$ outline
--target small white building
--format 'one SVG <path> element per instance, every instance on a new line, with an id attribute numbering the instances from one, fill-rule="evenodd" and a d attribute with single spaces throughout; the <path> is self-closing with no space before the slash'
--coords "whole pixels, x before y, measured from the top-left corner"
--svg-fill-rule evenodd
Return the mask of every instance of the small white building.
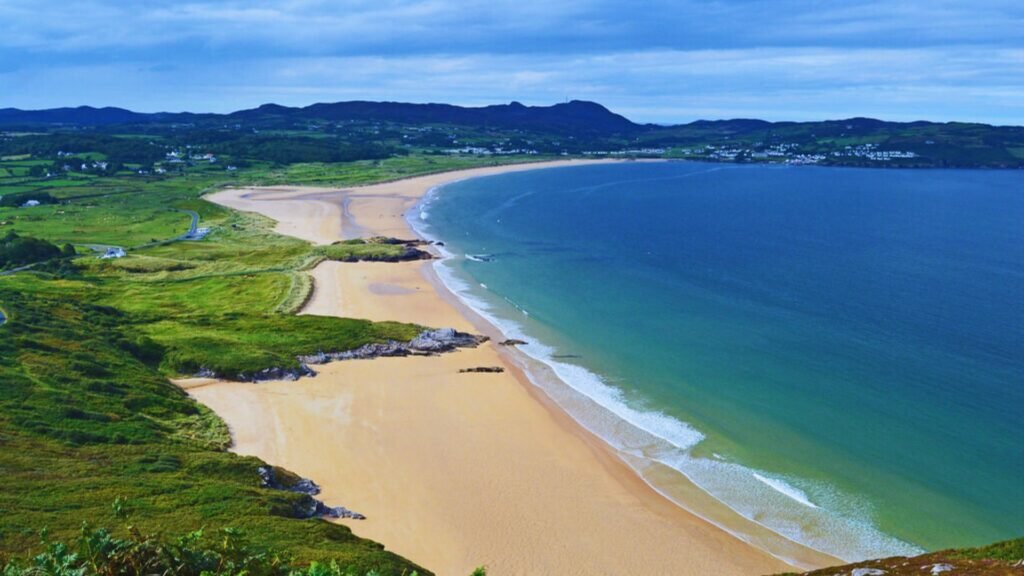
<path id="1" fill-rule="evenodd" d="M 29 200 L 25 202 L 22 206 L 25 207 L 32 207 L 39 206 L 40 202 L 37 200 L 32 199 L 34 200 Z"/>
<path id="2" fill-rule="evenodd" d="M 110 259 L 121 258 L 126 256 L 124 249 L 120 247 L 109 247 L 103 255 L 100 256 L 101 259 Z"/>

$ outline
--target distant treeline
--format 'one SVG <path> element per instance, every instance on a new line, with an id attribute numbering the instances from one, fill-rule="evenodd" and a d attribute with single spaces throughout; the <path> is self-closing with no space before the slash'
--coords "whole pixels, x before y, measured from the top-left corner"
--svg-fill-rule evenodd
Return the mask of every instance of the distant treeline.
<path id="1" fill-rule="evenodd" d="M 177 149 L 188 149 L 196 153 L 209 153 L 228 157 L 233 164 L 244 167 L 248 161 L 260 161 L 278 164 L 289 164 L 303 162 L 341 162 L 382 159 L 407 153 L 401 149 L 376 142 L 352 142 L 333 137 L 319 138 L 285 135 L 265 135 L 230 131 L 196 130 L 185 132 L 174 132 L 150 138 L 128 137 L 96 133 L 57 133 L 14 137 L 0 140 L 0 156 L 13 156 L 29 154 L 38 159 L 54 159 L 57 171 L 64 165 L 80 165 L 84 160 L 81 155 L 87 153 L 103 153 L 109 166 L 119 168 L 126 163 L 149 166 L 166 159 L 169 151 Z M 42 169 L 35 169 L 34 177 L 42 175 Z M 72 153 L 72 157 L 62 157 L 58 153 Z"/>
<path id="2" fill-rule="evenodd" d="M 34 200 L 42 204 L 55 204 L 60 201 L 47 192 L 40 192 L 30 191 L 18 193 L 8 194 L 0 196 L 0 207 L 12 207 L 23 206 L 27 201 Z"/>
<path id="3" fill-rule="evenodd" d="M 49 134 L 14 137 L 0 141 L 0 156 L 12 156 L 30 154 L 35 158 L 58 159 L 58 152 L 79 154 L 89 152 L 103 153 L 109 161 L 119 163 L 150 164 L 164 159 L 166 154 L 165 146 L 141 138 L 130 138 L 101 134 L 53 133 Z"/>
<path id="4" fill-rule="evenodd" d="M 257 134 L 239 134 L 235 132 L 207 132 L 194 132 L 181 140 L 194 146 L 201 146 L 203 151 L 238 159 L 272 162 L 278 164 L 290 164 L 304 162 L 341 162 L 384 159 L 405 152 L 393 147 L 373 142 L 361 143 L 348 142 L 333 138 L 315 138 L 300 136 L 265 135 Z"/>
<path id="5" fill-rule="evenodd" d="M 15 231 L 10 231 L 0 239 L 0 269 L 8 269 L 50 260 L 64 256 L 74 256 L 76 250 L 69 244 L 65 245 L 63 249 L 45 240 L 19 236 Z"/>

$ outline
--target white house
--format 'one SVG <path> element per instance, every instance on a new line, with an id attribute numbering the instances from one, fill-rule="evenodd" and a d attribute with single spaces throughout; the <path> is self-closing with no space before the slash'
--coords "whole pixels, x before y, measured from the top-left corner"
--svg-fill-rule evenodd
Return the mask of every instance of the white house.
<path id="1" fill-rule="evenodd" d="M 106 250 L 106 252 L 99 258 L 104 259 L 121 258 L 126 256 L 124 249 L 120 247 L 111 247 Z"/>
<path id="2" fill-rule="evenodd" d="M 24 203 L 22 207 L 30 207 L 39 206 L 40 204 L 41 203 L 37 200 L 32 199 L 34 200 L 29 200 Z"/>

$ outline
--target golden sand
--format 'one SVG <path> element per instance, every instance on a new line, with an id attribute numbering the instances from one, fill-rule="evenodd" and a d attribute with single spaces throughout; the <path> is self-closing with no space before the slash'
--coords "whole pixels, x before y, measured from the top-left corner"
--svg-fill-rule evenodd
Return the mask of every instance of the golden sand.
<path id="1" fill-rule="evenodd" d="M 491 574 L 763 574 L 788 570 L 789 566 L 675 505 L 651 489 L 604 445 L 559 410 L 523 376 L 501 347 L 492 343 L 446 355 L 339 362 L 317 367 L 319 375 L 296 382 L 242 383 L 208 381 L 185 383 L 194 397 L 217 412 L 232 428 L 235 452 L 256 456 L 315 480 L 323 487 L 322 499 L 330 505 L 343 505 L 368 516 L 365 521 L 344 520 L 356 533 L 443 575 L 466 575 L 477 565 L 487 565 Z M 344 191 L 287 187 L 229 190 L 213 195 L 211 200 L 233 208 L 261 213 L 278 221 L 278 231 L 322 244 L 359 235 L 413 236 L 403 216 L 427 190 L 442 183 L 485 174 L 541 167 L 529 165 L 471 170 L 429 176 Z M 434 280 L 429 262 L 387 263 L 326 263 L 314 269 L 315 293 L 303 313 L 401 321 L 470 330 L 474 324 Z M 503 366 L 505 373 L 458 374 L 459 368 Z"/>

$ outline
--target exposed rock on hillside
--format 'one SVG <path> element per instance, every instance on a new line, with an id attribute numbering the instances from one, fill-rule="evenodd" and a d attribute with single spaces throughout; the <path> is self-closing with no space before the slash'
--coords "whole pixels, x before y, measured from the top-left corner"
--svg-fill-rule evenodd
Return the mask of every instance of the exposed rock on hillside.
<path id="1" fill-rule="evenodd" d="M 263 466 L 256 469 L 261 481 L 260 485 L 264 488 L 294 492 L 306 495 L 296 509 L 297 515 L 301 518 L 323 517 L 336 518 L 347 518 L 361 520 L 367 517 L 342 506 L 332 507 L 313 497 L 319 494 L 321 490 L 317 484 L 309 479 L 298 477 L 291 473 L 275 467 Z"/>
<path id="2" fill-rule="evenodd" d="M 452 328 L 444 328 L 432 330 L 425 330 L 408 342 L 391 341 L 364 345 L 353 350 L 333 352 L 321 352 L 297 357 L 300 366 L 293 368 L 270 367 L 248 372 L 243 372 L 230 376 L 219 374 L 207 368 L 202 369 L 194 375 L 200 378 L 220 378 L 245 382 L 256 382 L 274 380 L 286 380 L 293 381 L 305 376 L 312 376 L 317 373 L 309 366 L 335 361 L 418 355 L 430 355 L 454 351 L 459 348 L 471 348 L 489 340 L 488 337 L 460 332 Z"/>

